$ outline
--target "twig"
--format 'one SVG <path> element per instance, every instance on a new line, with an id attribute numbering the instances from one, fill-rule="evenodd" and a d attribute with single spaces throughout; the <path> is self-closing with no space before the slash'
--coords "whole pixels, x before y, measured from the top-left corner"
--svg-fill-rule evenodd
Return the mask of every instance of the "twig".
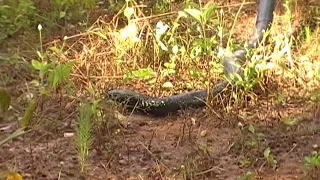
<path id="1" fill-rule="evenodd" d="M 236 22 L 237 22 L 237 19 L 239 15 L 241 10 L 242 10 L 243 6 L 244 5 L 246 0 L 242 0 L 244 1 L 242 2 L 240 7 L 236 14 L 232 27 L 229 35 L 227 44 L 227 48 L 229 48 L 229 46 L 230 40 L 234 30 Z"/>
<path id="2" fill-rule="evenodd" d="M 218 169 L 222 171 L 225 171 L 225 169 L 218 167 L 222 165 L 221 164 L 216 166 L 215 166 L 209 169 L 202 172 L 197 173 L 195 174 L 196 176 L 205 174 L 210 172 L 216 169 Z"/>

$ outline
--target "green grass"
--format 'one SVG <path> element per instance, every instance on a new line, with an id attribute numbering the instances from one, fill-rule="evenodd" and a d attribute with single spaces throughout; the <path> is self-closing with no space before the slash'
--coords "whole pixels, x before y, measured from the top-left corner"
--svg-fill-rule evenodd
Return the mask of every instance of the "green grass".
<path id="1" fill-rule="evenodd" d="M 79 107 L 78 127 L 77 125 L 75 139 L 78 155 L 78 160 L 81 172 L 83 172 L 88 169 L 88 165 L 89 165 L 88 159 L 90 154 L 90 149 L 92 148 L 93 140 L 92 133 L 92 129 L 93 119 L 95 111 L 94 107 L 89 104 L 84 104 Z"/>

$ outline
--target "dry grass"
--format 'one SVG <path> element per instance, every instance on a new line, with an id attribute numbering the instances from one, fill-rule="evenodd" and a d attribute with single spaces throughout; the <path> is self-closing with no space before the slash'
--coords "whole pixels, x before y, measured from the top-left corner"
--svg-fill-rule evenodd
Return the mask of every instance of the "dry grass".
<path id="1" fill-rule="evenodd" d="M 142 9 L 138 6 L 132 6 L 136 12 L 135 16 L 130 22 L 134 25 L 129 27 L 123 27 L 123 17 L 121 13 L 113 17 L 112 21 L 106 22 L 106 18 L 101 17 L 84 33 L 68 38 L 67 42 L 68 46 L 66 60 L 75 60 L 76 64 L 72 74 L 74 80 L 80 89 L 88 89 L 101 90 L 101 93 L 108 89 L 124 86 L 128 88 L 158 96 L 168 95 L 178 92 L 182 92 L 186 89 L 196 89 L 205 88 L 208 77 L 211 82 L 215 82 L 221 78 L 222 66 L 216 52 L 212 52 L 210 56 L 208 55 L 193 59 L 189 55 L 192 44 L 197 37 L 193 35 L 196 31 L 186 34 L 184 29 L 188 27 L 183 20 L 178 22 L 181 24 L 179 30 L 172 34 L 174 41 L 184 44 L 187 50 L 185 54 L 179 53 L 177 56 L 176 69 L 176 73 L 170 76 L 164 76 L 165 69 L 163 65 L 170 60 L 173 53 L 161 51 L 154 37 L 155 24 L 160 20 L 167 23 L 172 27 L 170 20 L 175 19 L 176 14 L 166 14 L 150 16 L 143 16 Z M 273 26 L 270 32 L 270 44 L 256 51 L 257 58 L 271 60 L 274 64 L 273 69 L 268 72 L 268 78 L 271 78 L 282 86 L 290 85 L 294 84 L 297 87 L 305 87 L 318 86 L 317 81 L 312 74 L 319 65 L 318 59 L 319 55 L 319 27 L 312 27 L 312 36 L 307 43 L 301 33 L 302 25 L 310 22 L 310 16 L 305 5 L 295 4 L 291 8 L 291 16 L 283 14 L 284 10 L 282 7 L 277 9 Z M 253 15 L 246 19 L 246 11 L 240 14 L 240 18 L 236 24 L 234 36 L 243 41 L 250 35 L 254 20 Z M 155 73 L 147 80 L 142 80 L 134 77 L 133 81 L 122 81 L 123 77 L 129 74 L 133 71 L 148 67 L 149 65 Z M 228 15 L 235 12 L 237 7 L 231 7 L 220 8 L 225 12 L 220 20 L 220 22 L 224 30 L 225 36 L 229 36 L 227 30 L 232 19 Z M 161 85 L 168 81 L 173 82 L 174 89 L 161 88 Z M 200 73 L 198 77 L 190 76 L 189 70 L 193 68 Z M 285 70 L 282 65 L 294 62 L 294 64 L 290 70 Z M 217 27 L 207 27 L 206 31 L 211 32 L 216 31 Z M 125 30 L 129 30 L 130 34 L 126 38 L 122 37 Z M 138 36 L 139 42 L 134 42 L 133 36 Z M 70 40 L 75 40 L 74 44 L 69 44 Z M 216 40 L 224 43 L 224 37 L 220 40 Z M 290 37 L 292 33 L 296 37 Z M 214 17 L 218 18 L 216 14 Z"/>

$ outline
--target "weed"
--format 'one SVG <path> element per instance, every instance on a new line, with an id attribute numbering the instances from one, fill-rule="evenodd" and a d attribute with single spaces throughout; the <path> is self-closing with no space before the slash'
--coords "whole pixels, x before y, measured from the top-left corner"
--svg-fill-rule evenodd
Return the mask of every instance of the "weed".
<path id="1" fill-rule="evenodd" d="M 278 167 L 278 163 L 275 159 L 271 152 L 271 150 L 268 146 L 268 148 L 266 148 L 264 152 L 264 156 L 269 166 L 273 168 L 274 170 Z"/>
<path id="2" fill-rule="evenodd" d="M 305 160 L 305 164 L 306 166 L 310 166 L 320 168 L 320 154 L 313 154 L 315 155 L 307 156 L 306 156 L 304 160 Z"/>
<path id="3" fill-rule="evenodd" d="M 263 152 L 266 146 L 267 142 L 267 141 L 264 135 L 256 130 L 256 128 L 251 124 L 246 124 L 238 123 L 238 127 L 239 127 L 241 131 L 241 135 L 238 138 L 237 143 L 239 147 L 235 149 L 236 153 L 237 155 L 238 153 L 238 161 L 241 166 L 246 167 L 257 165 L 257 163 L 261 164 L 262 154 L 262 150 Z"/>
<path id="4" fill-rule="evenodd" d="M 238 180 L 252 180 L 254 178 L 254 174 L 251 172 L 249 171 L 247 172 L 238 178 Z"/>
<path id="5" fill-rule="evenodd" d="M 298 119 L 286 117 L 281 117 L 281 122 L 286 125 L 288 126 L 292 126 L 297 124 L 299 122 Z"/>
<path id="6" fill-rule="evenodd" d="M 194 171 L 193 173 L 191 169 L 189 166 L 182 165 L 181 164 L 180 169 L 183 175 L 183 179 L 187 180 L 188 179 L 193 179 L 194 174 L 193 176 Z"/>
<path id="7" fill-rule="evenodd" d="M 218 170 L 219 172 L 219 166 L 214 165 L 215 163 L 213 158 L 209 156 L 207 152 L 204 152 L 200 149 L 199 153 L 196 152 L 192 153 L 185 158 L 183 163 L 180 167 L 180 171 L 182 174 L 184 180 L 188 180 L 208 178 L 211 179 L 216 177 L 217 173 Z"/>
<path id="8" fill-rule="evenodd" d="M 278 93 L 276 99 L 276 104 L 279 105 L 284 105 L 286 103 L 287 95 L 283 92 L 282 91 Z"/>
<path id="9" fill-rule="evenodd" d="M 169 5 L 171 4 L 169 0 L 157 0 L 155 4 L 156 5 L 153 5 L 152 9 L 152 13 L 156 14 L 160 14 L 166 12 L 170 9 L 171 6 Z"/>
<path id="10" fill-rule="evenodd" d="M 31 99 L 29 103 L 27 108 L 26 109 L 23 117 L 20 122 L 20 124 L 22 128 L 26 127 L 30 125 L 30 120 L 32 115 L 36 108 L 37 103 L 35 99 Z"/>
<path id="11" fill-rule="evenodd" d="M 69 78 L 71 69 L 73 67 L 74 63 L 73 61 L 70 61 L 65 64 L 60 64 L 59 56 L 64 58 L 64 54 L 62 50 L 63 46 L 60 50 L 56 47 L 54 47 L 48 48 L 52 51 L 50 52 L 43 52 L 42 41 L 42 27 L 39 23 L 38 27 L 40 44 L 41 50 L 36 52 L 39 58 L 39 60 L 32 59 L 31 62 L 32 66 L 34 69 L 39 71 L 40 85 L 40 93 L 42 94 L 46 94 L 52 90 L 56 90 L 60 85 L 66 85 L 67 89 L 66 89 L 69 93 L 72 89 L 73 85 L 72 80 L 71 82 Z M 34 84 L 39 84 L 37 80 L 33 81 Z"/>
<path id="12" fill-rule="evenodd" d="M 304 157 L 304 177 L 302 178 L 310 180 L 316 179 L 319 179 L 320 177 L 319 170 L 320 172 L 320 154 L 318 153 L 312 155 Z"/>
<path id="13" fill-rule="evenodd" d="M 8 92 L 4 89 L 0 89 L 0 112 L 3 113 L 7 111 L 9 109 L 11 101 L 11 97 Z"/>
<path id="14" fill-rule="evenodd" d="M 0 146 L 4 144 L 10 140 L 11 140 L 17 137 L 21 136 L 27 132 L 26 130 L 25 132 L 25 128 L 20 128 L 18 129 L 9 135 L 5 138 L 0 141 Z"/>
<path id="15" fill-rule="evenodd" d="M 95 112 L 95 108 L 89 104 L 83 104 L 82 106 L 81 104 L 79 108 L 78 125 L 76 129 L 76 133 L 75 140 L 77 148 L 76 147 L 78 154 L 78 160 L 80 165 L 80 169 L 82 173 L 86 168 L 87 168 L 88 164 L 89 151 L 92 145 L 93 141 L 92 134 L 91 135 L 92 129 L 92 122 L 91 122 Z"/>
<path id="16" fill-rule="evenodd" d="M 0 20 L 0 41 L 12 36 L 13 35 L 19 32 L 19 31 L 29 29 L 35 22 L 33 21 L 38 14 L 38 13 L 34 4 L 34 1 L 30 0 L 21 0 L 17 1 L 6 0 L 2 1 L 1 0 L 0 9 L 0 15 L 1 13 Z"/>

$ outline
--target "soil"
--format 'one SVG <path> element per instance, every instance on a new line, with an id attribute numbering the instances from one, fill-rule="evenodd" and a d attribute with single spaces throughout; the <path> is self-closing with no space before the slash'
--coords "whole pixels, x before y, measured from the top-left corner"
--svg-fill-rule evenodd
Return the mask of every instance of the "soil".
<path id="1" fill-rule="evenodd" d="M 36 113 L 36 119 L 41 119 L 41 122 L 35 122 L 31 131 L 3 145 L 0 151 L 0 169 L 14 168 L 19 170 L 25 179 L 185 179 L 235 179 L 249 171 L 255 174 L 255 179 L 305 179 L 307 170 L 304 165 L 304 157 L 320 150 L 319 146 L 320 138 L 320 126 L 319 109 L 302 101 L 292 101 L 280 106 L 275 106 L 262 99 L 259 104 L 240 110 L 236 113 L 226 113 L 218 108 L 215 109 L 216 115 L 207 111 L 190 109 L 173 116 L 162 118 L 154 118 L 144 115 L 114 116 L 108 113 L 104 126 L 94 130 L 96 140 L 90 152 L 90 167 L 86 173 L 80 173 L 76 148 L 74 139 L 75 119 L 75 106 L 67 100 L 56 101 L 60 98 L 46 99 L 45 109 Z M 0 134 L 1 138 L 14 131 L 18 127 L 18 123 L 12 119 L 17 118 L 11 109 L 1 122 Z M 277 167 L 271 167 L 263 155 L 264 150 L 269 147 L 277 163 Z M 293 126 L 284 125 L 280 120 L 279 115 L 287 115 L 300 121 Z M 115 134 L 116 130 L 121 133 Z M 251 125 L 251 130 L 247 129 Z"/>

